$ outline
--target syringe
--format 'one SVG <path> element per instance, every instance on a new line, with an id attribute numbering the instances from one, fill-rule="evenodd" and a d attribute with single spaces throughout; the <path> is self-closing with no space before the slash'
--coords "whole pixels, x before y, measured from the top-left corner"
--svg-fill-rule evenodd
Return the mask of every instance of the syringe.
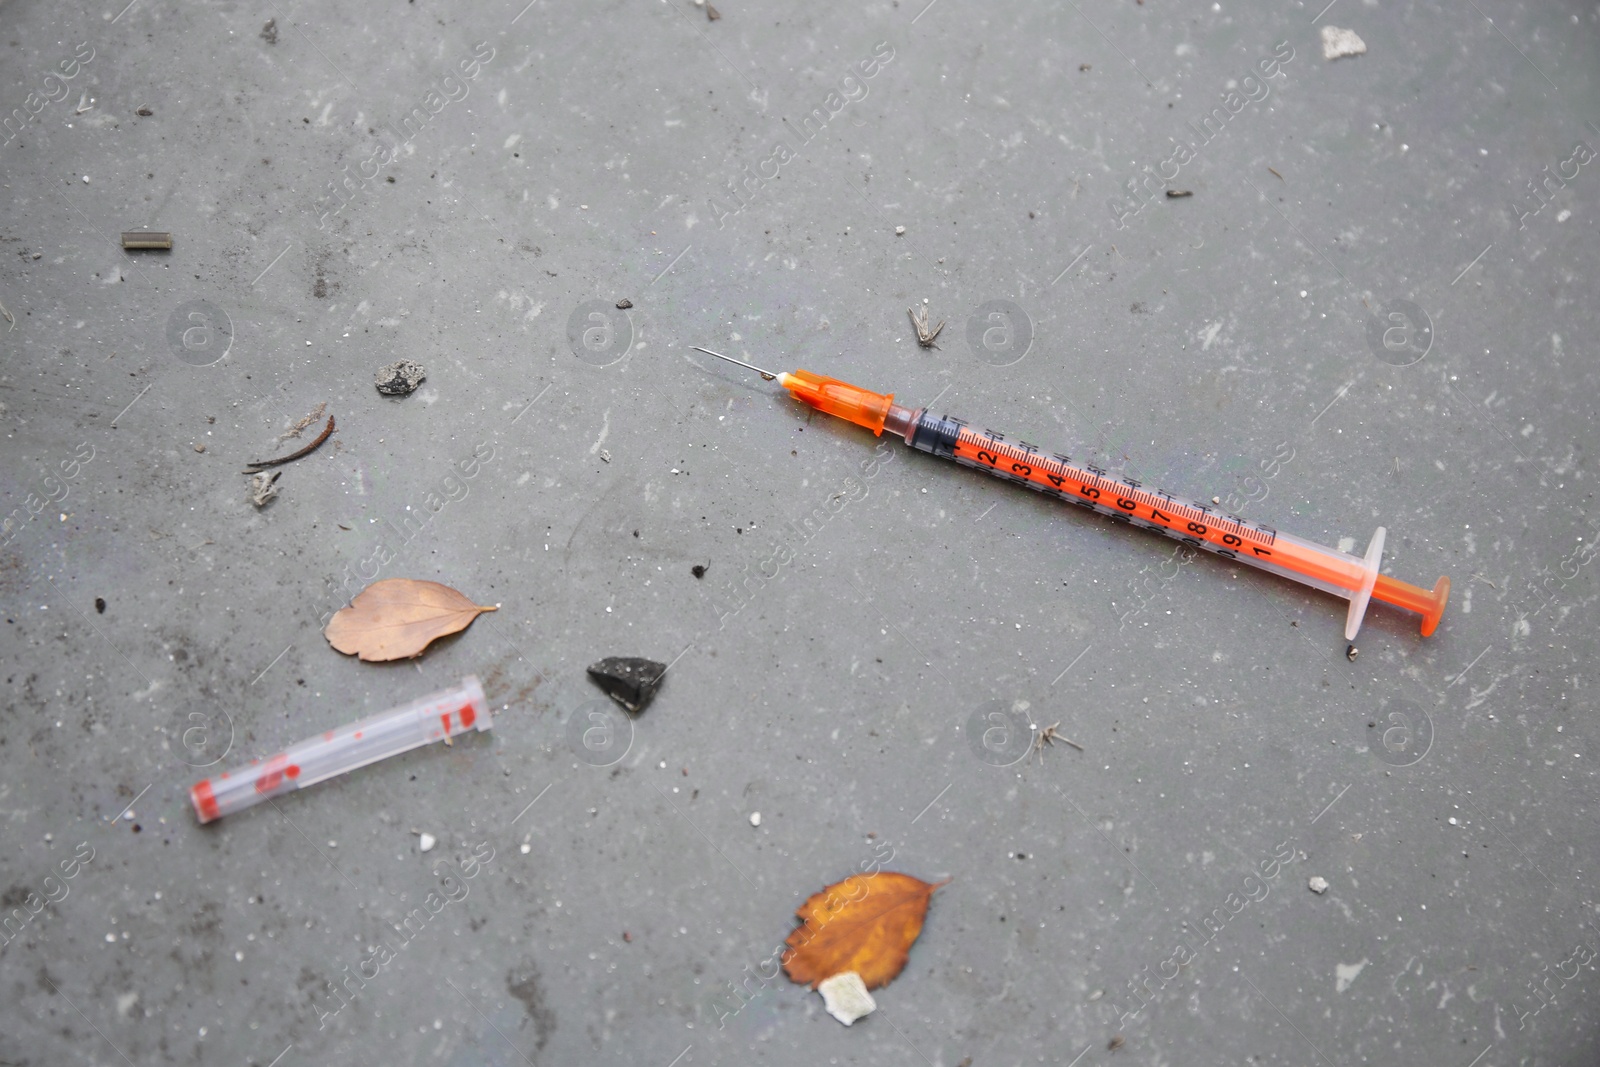
<path id="1" fill-rule="evenodd" d="M 434 741 L 446 739 L 474 728 L 484 732 L 492 727 L 492 717 L 478 678 L 469 675 L 457 686 L 295 744 L 266 760 L 259 759 L 197 783 L 191 789 L 191 801 L 202 824 L 242 810 L 267 799 L 296 790 Z"/>
<path id="2" fill-rule="evenodd" d="M 975 431 L 960 419 L 894 405 L 893 394 L 881 394 L 801 369 L 792 373 L 770 372 L 705 348 L 691 347 L 777 381 L 802 403 L 872 430 L 877 436 L 889 431 L 914 448 L 958 462 L 1112 518 L 1328 592 L 1349 602 L 1344 638 L 1354 640 L 1372 598 L 1422 615 L 1420 634 L 1433 635 L 1448 600 L 1451 580 L 1441 576 L 1431 591 L 1379 573 L 1386 531 L 1380 525 L 1373 534 L 1363 557 L 1343 552 L 1222 512 L 1220 508 L 1173 495 L 1091 465 L 1076 465 L 1065 454 L 1044 455 L 1034 446 L 991 431 Z"/>

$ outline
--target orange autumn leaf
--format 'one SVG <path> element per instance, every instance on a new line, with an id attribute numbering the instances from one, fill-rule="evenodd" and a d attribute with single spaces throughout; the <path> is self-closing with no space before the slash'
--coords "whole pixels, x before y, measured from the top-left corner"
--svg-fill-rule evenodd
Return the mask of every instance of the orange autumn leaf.
<path id="1" fill-rule="evenodd" d="M 890 872 L 854 875 L 830 886 L 809 898 L 795 913 L 804 922 L 787 938 L 784 969 L 792 981 L 813 987 L 839 973 L 855 971 L 869 990 L 889 984 L 907 963 L 909 949 L 920 934 L 933 891 L 946 883 L 929 884 L 906 874 Z"/>
<path id="2" fill-rule="evenodd" d="M 358 655 L 362 661 L 386 661 L 418 657 L 435 639 L 464 630 L 480 613 L 498 608 L 477 605 L 456 590 L 437 582 L 410 579 L 386 579 L 371 584 L 354 598 L 349 606 L 334 614 L 323 634 L 337 651 Z"/>

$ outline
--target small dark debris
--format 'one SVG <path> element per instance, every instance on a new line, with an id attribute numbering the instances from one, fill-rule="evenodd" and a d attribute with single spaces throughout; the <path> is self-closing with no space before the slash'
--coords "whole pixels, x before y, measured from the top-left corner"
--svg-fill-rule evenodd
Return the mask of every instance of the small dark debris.
<path id="1" fill-rule="evenodd" d="M 277 29 L 275 19 L 269 19 L 264 25 L 260 33 L 260 37 L 270 45 L 276 45 L 277 41 Z"/>
<path id="2" fill-rule="evenodd" d="M 1108 1050 L 1114 1052 L 1122 1048 L 1125 1043 L 1125 1038 L 1120 1033 L 1111 1038 L 1107 1045 Z"/>
<path id="3" fill-rule="evenodd" d="M 1191 197 L 1193 194 L 1191 190 L 1186 190 L 1168 189 L 1165 194 L 1167 198 L 1172 199 Z"/>
<path id="4" fill-rule="evenodd" d="M 631 300 L 625 298 L 616 302 L 615 307 L 620 310 L 626 310 L 633 307 Z"/>
<path id="5" fill-rule="evenodd" d="M 297 460 L 313 453 L 333 434 L 336 425 L 335 417 L 330 415 L 322 432 L 310 444 L 292 454 L 265 461 L 252 461 L 248 466 L 252 468 L 265 468 L 283 465 Z M 318 409 L 306 422 L 313 420 L 325 409 L 325 405 L 319 405 Z M 302 427 L 298 426 L 288 436 L 295 436 Z M 257 473 L 254 469 L 243 473 L 252 474 Z"/>
<path id="6" fill-rule="evenodd" d="M 141 824 L 134 823 L 131 828 L 132 833 L 138 833 L 142 832 L 142 828 Z"/>
<path id="7" fill-rule="evenodd" d="M 587 667 L 588 674 L 608 695 L 633 714 L 641 714 L 653 699 L 667 669 L 664 664 L 639 657 L 608 657 Z"/>
<path id="8" fill-rule="evenodd" d="M 104 598 L 96 597 L 94 603 L 97 613 L 104 614 L 107 607 L 107 603 Z"/>
<path id="9" fill-rule="evenodd" d="M 136 110 L 136 115 L 143 117 L 151 117 L 155 112 L 147 106 L 142 106 Z"/>
<path id="10" fill-rule="evenodd" d="M 1266 168 L 1266 169 L 1281 181 L 1286 181 L 1280 173 L 1270 166 Z"/>
<path id="11" fill-rule="evenodd" d="M 386 182 L 392 184 L 396 183 L 396 179 L 393 175 L 385 177 Z"/>
<path id="12" fill-rule="evenodd" d="M 632 939 L 631 933 L 627 931 L 623 931 L 622 935 L 622 939 L 627 943 L 631 943 Z"/>
<path id="13" fill-rule="evenodd" d="M 708 3 L 706 6 L 706 10 L 708 21 L 715 21 L 721 19 L 721 14 L 715 7 Z"/>
<path id="14" fill-rule="evenodd" d="M 426 376 L 425 368 L 410 360 L 402 360 L 380 369 L 374 380 L 376 387 L 381 394 L 393 396 L 405 396 L 414 391 Z"/>
<path id="15" fill-rule="evenodd" d="M 1086 72 L 1092 69 L 1092 65 L 1088 63 L 1080 63 L 1078 67 L 1079 72 Z"/>
<path id="16" fill-rule="evenodd" d="M 697 579 L 703 579 L 709 568 L 710 564 L 702 565 L 697 564 L 691 567 L 691 573 Z"/>
<path id="17" fill-rule="evenodd" d="M 146 231 L 130 231 L 121 233 L 121 245 L 124 250 L 169 250 L 173 247 L 172 234 L 168 232 Z"/>
<path id="18" fill-rule="evenodd" d="M 1353 662 L 1357 659 L 1359 652 L 1358 648 L 1355 645 L 1351 644 L 1347 646 L 1346 655 L 1347 659 Z"/>

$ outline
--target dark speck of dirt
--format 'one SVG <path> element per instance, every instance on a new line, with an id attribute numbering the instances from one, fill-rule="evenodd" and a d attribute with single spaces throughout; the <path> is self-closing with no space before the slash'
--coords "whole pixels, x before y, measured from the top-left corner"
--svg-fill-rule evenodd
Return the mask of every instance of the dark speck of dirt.
<path id="1" fill-rule="evenodd" d="M 277 41 L 277 29 L 275 19 L 269 19 L 264 25 L 260 33 L 260 37 L 270 45 L 276 45 Z"/>
<path id="2" fill-rule="evenodd" d="M 104 598 L 97 597 L 94 602 L 97 613 L 104 614 L 107 608 L 107 604 Z"/>
<path id="3" fill-rule="evenodd" d="M 702 579 L 709 569 L 709 564 L 705 565 L 697 565 L 691 566 L 691 574 L 697 579 Z"/>
<path id="4" fill-rule="evenodd" d="M 616 309 L 623 310 L 631 309 L 633 306 L 631 300 L 625 298 L 616 302 Z"/>
<path id="5" fill-rule="evenodd" d="M 0 907 L 10 909 L 23 906 L 30 892 L 25 886 L 17 885 L 9 888 L 0 899 Z"/>
<path id="6" fill-rule="evenodd" d="M 545 1003 L 537 966 L 530 962 L 507 975 L 507 986 L 509 993 L 523 1004 L 529 1021 L 533 1024 L 535 1032 L 535 1054 L 543 1050 L 556 1026 L 555 1014 Z M 525 1028 L 525 1023 L 519 1026 L 519 1030 Z"/>
<path id="7" fill-rule="evenodd" d="M 1148 314 L 1147 310 L 1142 302 L 1134 302 L 1129 309 L 1131 314 Z"/>

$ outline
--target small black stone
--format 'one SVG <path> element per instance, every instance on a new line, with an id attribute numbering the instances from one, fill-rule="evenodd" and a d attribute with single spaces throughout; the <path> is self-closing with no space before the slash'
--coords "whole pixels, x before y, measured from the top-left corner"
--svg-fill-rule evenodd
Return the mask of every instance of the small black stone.
<path id="1" fill-rule="evenodd" d="M 104 598 L 96 597 L 94 603 L 97 613 L 103 614 L 106 610 L 107 604 Z"/>
<path id="2" fill-rule="evenodd" d="M 607 694 L 631 713 L 640 714 L 653 699 L 664 677 L 667 665 L 638 657 L 609 657 L 587 667 L 588 674 Z"/>
<path id="3" fill-rule="evenodd" d="M 705 565 L 697 565 L 691 566 L 691 572 L 694 577 L 698 579 L 702 579 L 709 569 L 709 564 Z"/>
<path id="4" fill-rule="evenodd" d="M 631 300 L 625 298 L 616 302 L 616 309 L 623 310 L 631 309 L 633 306 Z"/>

